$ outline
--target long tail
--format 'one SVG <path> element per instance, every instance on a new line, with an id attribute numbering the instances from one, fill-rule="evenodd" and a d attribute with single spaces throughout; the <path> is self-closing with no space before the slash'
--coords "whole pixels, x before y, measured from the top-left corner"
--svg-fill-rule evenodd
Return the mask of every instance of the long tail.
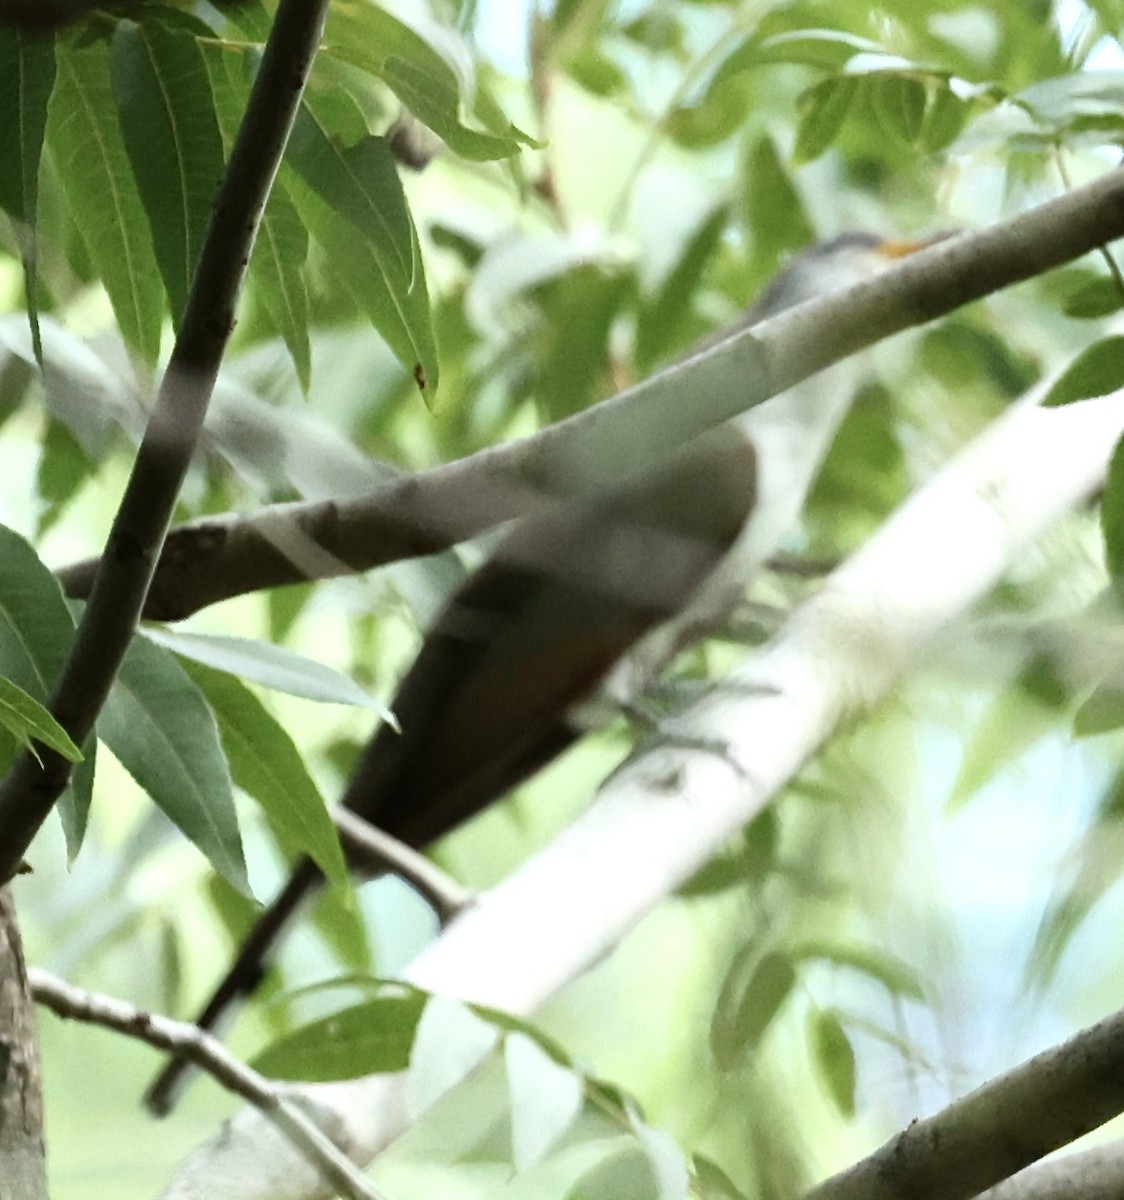
<path id="1" fill-rule="evenodd" d="M 265 961 L 273 944 L 308 892 L 323 877 L 310 859 L 302 859 L 279 895 L 262 914 L 242 943 L 236 958 L 195 1023 L 203 1030 L 214 1030 L 227 1008 L 236 1000 L 253 992 L 262 978 Z M 190 1063 L 183 1057 L 173 1057 L 145 1092 L 144 1103 L 154 1115 L 164 1116 L 171 1112 L 186 1081 Z"/>

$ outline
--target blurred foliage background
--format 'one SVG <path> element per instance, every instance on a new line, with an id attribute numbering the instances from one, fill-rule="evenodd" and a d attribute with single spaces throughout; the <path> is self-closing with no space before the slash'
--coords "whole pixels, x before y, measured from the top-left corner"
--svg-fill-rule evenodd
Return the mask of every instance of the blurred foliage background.
<path id="1" fill-rule="evenodd" d="M 1110 168 L 1124 139 L 1124 6 L 1113 0 L 709 2 L 705 0 L 375 3 L 337 0 L 289 156 L 272 198 L 203 450 L 181 500 L 180 517 L 363 491 L 386 473 L 450 460 L 575 412 L 677 357 L 699 336 L 730 321 L 794 250 L 852 227 L 905 236 L 992 223 Z M 1096 510 L 1052 532 L 972 620 L 948 632 L 929 667 L 860 728 L 843 731 L 730 850 L 542 1014 L 539 1025 L 580 1066 L 585 1102 L 549 1153 L 520 1158 L 506 1110 L 519 1074 L 495 1064 L 443 1100 L 378 1168 L 394 1195 L 653 1196 L 652 1162 L 671 1162 L 702 1196 L 789 1197 L 908 1122 L 1118 1003 L 1120 623 L 1111 606 Z M 198 2 L 91 11 L 44 42 L 5 28 L 0 54 L 30 66 L 21 95 L 3 70 L 0 103 L 43 114 L 39 172 L 1 173 L 0 227 L 0 517 L 54 567 L 97 552 L 129 463 L 155 373 L 167 352 L 207 210 L 269 23 L 271 4 Z M 879 347 L 790 552 L 815 564 L 847 554 L 958 446 L 1015 399 L 1111 331 L 1124 295 L 1115 265 L 1094 256 Z M 89 830 L 72 863 L 59 828 L 45 829 L 18 894 L 30 958 L 86 985 L 187 1016 L 252 913 L 103 746 Z M 155 1128 L 137 1105 L 153 1052 L 42 1016 L 52 1194 L 60 1198 L 151 1194 L 232 1102 L 201 1082 L 175 1119 Z M 480 551 L 472 547 L 371 575 L 236 599 L 188 620 L 187 630 L 272 641 L 339 669 L 376 697 L 388 697 L 434 611 Z M 281 1032 L 367 994 L 366 977 L 392 975 L 434 932 L 429 912 L 403 885 L 388 880 L 360 888 L 358 908 L 327 894 L 230 1040 L 251 1055 Z M 438 861 L 475 887 L 496 881 L 578 811 L 630 742 L 623 720 L 436 848 Z M 324 797 L 334 797 L 376 717 L 365 706 L 326 705 L 254 688 L 295 744 Z M 763 580 L 735 627 L 678 666 L 685 687 L 746 652 L 816 580 L 782 570 Z M 291 847 L 244 794 L 237 799 L 251 886 L 268 897 Z M 172 163 L 145 91 L 144 56 L 176 88 L 172 107 L 190 163 Z M 335 169 L 360 162 L 392 218 L 370 228 Z M 462 1013 L 433 1018 L 445 1037 L 476 1037 Z M 542 1069 L 533 1086 L 566 1091 L 574 1072 Z M 28 152 L 0 119 L 0 156 Z M 1093 367 L 1106 388 L 1119 370 L 1108 352 Z"/>

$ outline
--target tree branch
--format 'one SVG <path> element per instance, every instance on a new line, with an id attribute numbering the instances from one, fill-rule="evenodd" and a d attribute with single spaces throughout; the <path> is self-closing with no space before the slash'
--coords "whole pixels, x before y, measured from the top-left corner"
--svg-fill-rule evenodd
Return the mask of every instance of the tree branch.
<path id="1" fill-rule="evenodd" d="M 32 967 L 27 974 L 34 999 L 62 1018 L 71 1019 L 113 1030 L 162 1050 L 175 1052 L 203 1069 L 223 1087 L 248 1101 L 285 1135 L 291 1144 L 338 1193 L 356 1200 L 381 1200 L 380 1194 L 322 1130 L 300 1108 L 286 1098 L 285 1091 L 234 1057 L 217 1039 L 189 1024 L 144 1011 L 116 998 L 79 988 L 44 970 Z"/>
<path id="2" fill-rule="evenodd" d="M 936 633 L 992 588 L 1008 566 L 1048 525 L 1091 494 L 1102 480 L 1111 447 L 1124 431 L 1123 392 L 1057 409 L 1018 406 L 1003 415 L 914 496 L 795 613 L 778 636 L 687 712 L 680 723 L 685 736 L 727 743 L 728 754 L 665 746 L 640 755 L 611 778 L 596 802 L 571 827 L 453 922 L 405 971 L 407 980 L 425 989 L 525 1016 L 605 955 L 642 917 L 714 855 L 729 837 L 760 811 L 840 722 L 855 718 L 881 698 Z M 307 1088 L 303 1094 L 349 1128 L 352 1141 L 377 1154 L 409 1124 L 402 1076 Z M 233 1160 L 260 1154 L 260 1133 L 252 1114 L 241 1114 L 231 1127 L 184 1166 L 165 1200 L 200 1194 L 225 1180 Z M 317 1196 L 315 1181 L 293 1169 L 280 1198 L 302 1200 Z M 234 1192 L 223 1183 L 226 1200 L 253 1200 L 266 1194 L 250 1186 Z"/>
<path id="3" fill-rule="evenodd" d="M 234 322 L 234 311 L 262 213 L 290 131 L 325 20 L 328 0 L 282 0 L 213 210 L 172 355 L 107 542 L 75 640 L 51 695 L 50 709 L 76 743 L 83 745 L 107 696 L 142 611 L 182 481 L 194 453 L 221 360 Z M 40 757 L 24 752 L 0 782 L 0 882 L 14 875 L 24 852 L 70 778 L 70 763 L 42 747 Z"/>
<path id="4" fill-rule="evenodd" d="M 909 257 L 872 281 L 797 307 L 715 344 L 605 401 L 525 439 L 490 448 L 457 461 L 378 487 L 360 499 L 268 506 L 252 516 L 210 518 L 184 525 L 170 534 L 143 615 L 173 621 L 230 597 L 281 585 L 359 571 L 443 549 L 567 492 L 595 490 L 647 469 L 688 440 L 876 341 L 1062 264 L 1124 234 L 1124 169 L 1117 169 L 1082 188 L 987 230 L 957 236 Z M 97 563 L 89 560 L 63 569 L 59 576 L 71 597 L 87 594 Z"/>

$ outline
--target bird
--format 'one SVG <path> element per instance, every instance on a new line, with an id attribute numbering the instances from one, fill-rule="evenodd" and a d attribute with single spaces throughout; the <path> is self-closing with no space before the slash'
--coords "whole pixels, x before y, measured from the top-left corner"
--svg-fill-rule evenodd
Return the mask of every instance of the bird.
<path id="1" fill-rule="evenodd" d="M 384 723 L 371 738 L 340 802 L 410 848 L 425 848 L 543 768 L 587 731 L 589 702 L 604 694 L 617 700 L 636 697 L 681 650 L 712 631 L 744 595 L 748 581 L 791 529 L 855 389 L 854 364 L 840 363 L 704 434 L 658 468 L 595 496 L 561 500 L 518 522 L 452 597 L 426 636 L 392 703 L 398 728 Z M 874 276 L 895 261 L 935 240 L 901 241 L 851 231 L 818 243 L 793 257 L 733 326 L 696 344 L 693 352 L 790 307 Z M 304 857 L 276 899 L 261 914 L 195 1024 L 210 1030 L 237 997 L 255 988 L 271 947 L 321 873 Z M 173 1057 L 145 1093 L 145 1105 L 157 1116 L 171 1111 L 187 1062 Z"/>

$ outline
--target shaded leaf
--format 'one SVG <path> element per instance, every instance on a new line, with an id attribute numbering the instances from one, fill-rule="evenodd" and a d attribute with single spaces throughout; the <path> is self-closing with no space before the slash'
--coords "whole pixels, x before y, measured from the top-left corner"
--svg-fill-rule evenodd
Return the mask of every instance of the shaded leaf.
<path id="1" fill-rule="evenodd" d="M 1085 399 L 1104 395 L 1124 386 L 1124 336 L 1114 335 L 1102 339 L 1087 347 L 1072 361 L 1061 376 L 1052 386 L 1042 402 L 1043 407 L 1056 407 Z"/>
<path id="2" fill-rule="evenodd" d="M 856 1067 L 854 1051 L 845 1029 L 837 1014 L 831 1010 L 812 1014 L 809 1034 L 812 1056 L 834 1105 L 845 1118 L 852 1119 L 855 1114 Z"/>
<path id="3" fill-rule="evenodd" d="M 174 324 L 179 324 L 224 165 L 223 150 L 207 68 L 195 37 L 178 23 L 122 20 L 118 24 L 111 42 L 111 73 L 113 86 L 124 142 L 148 220 L 161 276 L 168 294 Z"/>
<path id="4" fill-rule="evenodd" d="M 125 147 L 110 84 L 108 46 L 99 39 L 80 49 L 68 42 L 59 46 L 58 79 L 50 111 L 49 140 L 63 190 L 90 259 L 108 295 L 122 336 L 149 366 L 155 363 L 159 352 L 164 295 L 150 232 Z"/>
<path id="5" fill-rule="evenodd" d="M 1124 596 L 1124 438 L 1117 442 L 1112 455 L 1101 500 L 1101 526 L 1105 549 L 1106 567 L 1118 593 Z"/>
<path id="6" fill-rule="evenodd" d="M 636 346 L 637 365 L 643 373 L 662 357 L 667 357 L 676 344 L 677 338 L 692 307 L 692 301 L 708 262 L 718 245 L 728 219 L 727 206 L 719 205 L 703 220 L 687 241 L 680 258 L 666 275 L 651 300 L 642 305 L 637 315 Z"/>
<path id="7" fill-rule="evenodd" d="M 858 80 L 853 77 L 840 75 L 825 79 L 803 93 L 798 100 L 798 122 L 793 157 L 797 163 L 807 163 L 821 156 L 837 138 L 858 91 Z"/>
<path id="8" fill-rule="evenodd" d="M 632 1200 L 656 1200 L 660 1193 L 647 1156 L 632 1144 L 610 1155 L 578 1177 L 566 1193 L 564 1200 L 619 1200 L 622 1196 Z"/>
<path id="9" fill-rule="evenodd" d="M 37 241 L 36 237 L 39 173 L 49 101 L 56 76 L 55 45 L 52 35 L 28 33 L 6 22 L 0 28 L 0 206 L 14 219 L 24 271 L 27 314 L 37 360 L 42 359 L 38 325 Z"/>
<path id="10" fill-rule="evenodd" d="M 201 688 L 217 718 L 234 782 L 259 803 L 274 826 L 304 853 L 311 856 L 340 894 L 351 895 L 349 877 L 333 821 L 322 798 L 289 734 L 241 681 L 221 671 L 189 662 L 184 664 L 189 676 Z"/>
<path id="11" fill-rule="evenodd" d="M 784 1003 L 796 982 L 796 973 L 791 958 L 783 952 L 770 951 L 754 961 L 751 948 L 743 958 L 733 964 L 724 984 L 711 1030 L 711 1047 L 719 1066 L 729 1067 L 743 1054 L 755 1048 Z"/>
<path id="12" fill-rule="evenodd" d="M 400 1071 L 409 1065 L 412 1046 L 427 998 L 421 992 L 407 991 L 397 985 L 387 985 L 387 994 L 345 1009 L 299 1028 L 272 1044 L 252 1061 L 252 1067 L 268 1077 L 315 1082 L 357 1078 L 364 1075 Z"/>
<path id="13" fill-rule="evenodd" d="M 882 984 L 893 995 L 923 1002 L 927 998 L 920 976 L 909 965 L 895 955 L 875 947 L 858 944 L 817 940 L 801 942 L 789 952 L 794 960 L 820 959 L 854 969 Z"/>
<path id="14" fill-rule="evenodd" d="M 392 350 L 432 395 L 438 383 L 438 366 L 428 294 L 417 237 L 387 140 L 368 136 L 346 148 L 334 139 L 306 104 L 299 117 L 290 143 L 289 158 L 306 186 L 323 202 L 327 212 L 298 204 L 315 237 L 329 253 L 333 270 L 338 270 Z"/>
<path id="15" fill-rule="evenodd" d="M 249 893 L 229 771 L 213 714 L 199 690 L 170 653 L 145 639 L 134 637 L 98 722 L 98 733 L 134 779 L 236 889 Z"/>

